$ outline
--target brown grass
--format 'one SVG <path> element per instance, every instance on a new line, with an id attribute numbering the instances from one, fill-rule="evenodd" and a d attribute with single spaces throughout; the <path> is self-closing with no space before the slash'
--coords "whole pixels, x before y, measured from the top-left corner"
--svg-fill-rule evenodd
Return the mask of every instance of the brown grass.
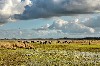
<path id="1" fill-rule="evenodd" d="M 23 48 L 30 49 L 34 48 L 32 44 L 26 44 L 28 43 L 25 44 L 21 42 L 20 43 L 16 41 L 0 41 L 0 48 L 15 49 L 18 48 Z"/>

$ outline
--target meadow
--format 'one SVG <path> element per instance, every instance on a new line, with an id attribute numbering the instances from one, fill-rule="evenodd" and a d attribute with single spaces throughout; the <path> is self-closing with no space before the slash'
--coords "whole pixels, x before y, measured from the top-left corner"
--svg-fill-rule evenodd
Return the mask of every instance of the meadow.
<path id="1" fill-rule="evenodd" d="M 91 40 L 84 40 L 85 42 L 79 40 L 78 42 L 78 40 L 74 40 L 73 42 L 69 44 L 63 43 L 56 43 L 57 40 L 55 40 L 50 44 L 39 44 L 38 42 L 36 43 L 28 43 L 27 46 L 24 46 L 24 43 L 13 40 L 12 42 L 12 40 L 8 41 L 10 40 L 4 41 L 6 40 L 1 40 L 0 43 L 0 66 L 100 66 L 100 47 L 99 40 L 95 40 L 90 43 L 92 44 L 89 44 L 87 43 Z"/>

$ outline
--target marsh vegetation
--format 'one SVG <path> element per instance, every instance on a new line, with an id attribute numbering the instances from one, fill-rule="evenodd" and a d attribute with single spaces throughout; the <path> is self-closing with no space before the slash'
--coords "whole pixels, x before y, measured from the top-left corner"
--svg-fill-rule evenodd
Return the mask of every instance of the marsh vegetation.
<path id="1" fill-rule="evenodd" d="M 29 43 L 29 45 L 25 47 L 23 43 L 22 44 L 16 41 L 2 41 L 1 40 L 0 45 L 2 45 L 4 46 L 1 46 L 0 51 L 0 66 L 100 66 L 100 45 L 99 43 L 95 44 L 90 44 L 92 45 L 86 44 L 81 44 L 77 43 L 69 44 L 55 43 L 55 41 L 51 44 L 45 44 L 33 43 Z M 17 43 L 18 45 L 18 46 L 16 45 Z M 31 46 L 32 48 L 29 47 Z"/>

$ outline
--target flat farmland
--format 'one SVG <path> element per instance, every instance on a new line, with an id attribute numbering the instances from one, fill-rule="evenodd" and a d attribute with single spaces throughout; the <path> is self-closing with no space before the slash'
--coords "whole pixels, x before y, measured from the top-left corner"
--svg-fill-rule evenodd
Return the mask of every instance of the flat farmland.
<path id="1" fill-rule="evenodd" d="M 100 66 L 100 40 L 0 40 L 0 66 Z"/>

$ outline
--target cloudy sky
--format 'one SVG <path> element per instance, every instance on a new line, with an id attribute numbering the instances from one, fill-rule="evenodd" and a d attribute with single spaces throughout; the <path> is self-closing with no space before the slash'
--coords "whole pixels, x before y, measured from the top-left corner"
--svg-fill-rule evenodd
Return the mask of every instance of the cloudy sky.
<path id="1" fill-rule="evenodd" d="M 83 37 L 100 37 L 100 13 L 100 0 L 0 0 L 0 38 L 53 38 L 70 37 L 76 38 Z"/>

